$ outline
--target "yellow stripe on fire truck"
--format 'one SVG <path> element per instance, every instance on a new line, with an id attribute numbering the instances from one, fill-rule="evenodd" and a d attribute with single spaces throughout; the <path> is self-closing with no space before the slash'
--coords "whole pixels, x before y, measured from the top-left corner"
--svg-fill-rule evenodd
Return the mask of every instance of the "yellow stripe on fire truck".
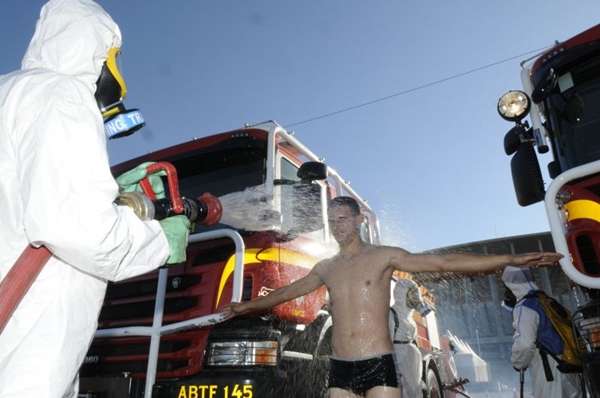
<path id="1" fill-rule="evenodd" d="M 572 221 L 578 219 L 590 219 L 595 221 L 600 222 L 600 204 L 594 201 L 590 200 L 574 200 L 567 203 L 565 206 L 567 213 L 567 221 Z"/>
<path id="2" fill-rule="evenodd" d="M 260 263 L 267 261 L 279 261 L 282 263 L 308 268 L 312 268 L 318 259 L 289 249 L 269 248 L 266 249 L 256 248 L 251 249 L 246 249 L 244 253 L 244 266 L 260 265 Z M 215 308 L 219 305 L 223 290 L 228 279 L 233 272 L 235 267 L 235 255 L 232 255 L 227 261 L 220 279 L 218 293 Z"/>

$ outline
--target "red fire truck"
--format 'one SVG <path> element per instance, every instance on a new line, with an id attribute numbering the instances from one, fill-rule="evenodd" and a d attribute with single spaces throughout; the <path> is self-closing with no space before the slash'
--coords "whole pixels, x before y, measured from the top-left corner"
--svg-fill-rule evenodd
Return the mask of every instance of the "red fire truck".
<path id="1" fill-rule="evenodd" d="M 376 244 L 380 241 L 378 219 L 368 205 L 335 170 L 326 166 L 292 134 L 274 122 L 267 122 L 201 138 L 140 157 L 114 167 L 113 172 L 117 175 L 145 161 L 169 161 L 177 169 L 182 197 L 197 197 L 206 191 L 220 198 L 223 208 L 221 223 L 212 227 L 197 226 L 191 237 L 185 264 L 167 268 L 122 282 L 109 285 L 99 320 L 99 328 L 81 371 L 81 395 L 89 397 L 257 398 L 268 397 L 320 397 L 325 395 L 328 356 L 331 352 L 330 337 L 331 319 L 327 310 L 325 288 L 279 306 L 260 316 L 239 317 L 224 322 L 219 312 L 225 304 L 265 295 L 304 276 L 317 261 L 334 254 L 337 248 L 327 226 L 327 200 L 338 195 L 349 195 L 358 200 L 366 219 L 361 231 L 362 240 Z M 453 382 L 447 379 L 434 318 L 420 321 L 420 345 L 426 353 L 424 377 L 432 397 L 443 397 L 443 387 Z"/>
<path id="2" fill-rule="evenodd" d="M 503 95 L 497 105 L 501 117 L 516 123 L 504 137 L 504 147 L 507 155 L 512 155 L 511 168 L 517 200 L 522 207 L 544 200 L 556 251 L 565 255 L 559 264 L 573 283 L 573 291 L 578 307 L 573 316 L 573 324 L 583 356 L 584 372 L 588 391 L 595 397 L 600 396 L 600 380 L 597 376 L 600 371 L 600 24 L 589 29 L 520 64 L 524 91 L 510 91 Z M 546 190 L 535 149 L 540 153 L 550 152 L 553 158 L 547 166 L 551 182 Z M 529 114 L 530 122 L 524 119 Z"/>

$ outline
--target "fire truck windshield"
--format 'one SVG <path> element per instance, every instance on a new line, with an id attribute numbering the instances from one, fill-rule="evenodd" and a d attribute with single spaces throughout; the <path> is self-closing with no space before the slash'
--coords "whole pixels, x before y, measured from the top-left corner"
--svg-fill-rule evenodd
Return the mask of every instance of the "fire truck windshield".
<path id="1" fill-rule="evenodd" d="M 545 100 L 545 104 L 553 137 L 555 141 L 555 155 L 560 162 L 563 171 L 574 167 L 600 159 L 600 58 L 596 58 L 575 68 L 559 77 L 555 92 Z"/>
<path id="2" fill-rule="evenodd" d="M 207 191 L 216 196 L 221 196 L 233 192 L 242 191 L 246 188 L 263 184 L 266 177 L 266 141 L 255 139 L 249 138 L 235 138 L 204 149 L 186 154 L 184 157 L 171 160 L 178 171 L 181 195 L 189 197 L 196 197 Z"/>

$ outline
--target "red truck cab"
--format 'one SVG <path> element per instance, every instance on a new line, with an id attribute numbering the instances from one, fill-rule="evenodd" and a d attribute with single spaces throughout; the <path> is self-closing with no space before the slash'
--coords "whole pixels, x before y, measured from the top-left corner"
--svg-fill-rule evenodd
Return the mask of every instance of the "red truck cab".
<path id="1" fill-rule="evenodd" d="M 337 172 L 321 163 L 316 155 L 274 121 L 198 139 L 145 155 L 115 166 L 113 172 L 118 175 L 146 161 L 169 161 L 177 168 L 182 196 L 197 197 L 206 192 L 219 197 L 223 205 L 223 215 L 220 224 L 211 227 L 197 226 L 191 237 L 185 263 L 125 281 L 109 285 L 99 320 L 99 330 L 81 370 L 83 392 L 100 396 L 139 396 L 172 397 L 223 397 L 302 396 L 321 395 L 325 386 L 324 360 L 329 348 L 326 330 L 331 325 L 326 308 L 326 291 L 324 287 L 303 297 L 281 305 L 260 316 L 241 317 L 220 323 L 219 312 L 237 294 L 240 300 L 249 300 L 291 283 L 307 274 L 319 260 L 335 254 L 337 245 L 329 233 L 327 222 L 327 201 L 336 195 L 350 195 L 357 199 L 367 220 L 361 231 L 363 239 L 374 244 L 379 242 L 378 220 L 366 203 Z M 235 277 L 238 268 L 243 268 L 243 277 L 236 286 Z M 238 240 L 218 235 L 224 232 L 239 236 Z"/>
<path id="2" fill-rule="evenodd" d="M 561 268 L 572 283 L 572 289 L 578 306 L 572 318 L 582 357 L 584 378 L 588 392 L 594 397 L 600 396 L 600 380 L 597 376 L 600 366 L 600 123 L 600 24 L 589 29 L 563 42 L 557 42 L 549 49 L 521 63 L 521 77 L 524 91 L 511 91 L 502 96 L 498 105 L 499 115 L 515 124 L 504 137 L 505 154 L 512 156 L 511 168 L 517 200 L 523 207 L 544 200 L 555 249 L 565 256 L 560 261 Z M 540 153 L 550 152 L 553 158 L 547 165 L 551 183 L 545 186 L 535 149 Z"/>

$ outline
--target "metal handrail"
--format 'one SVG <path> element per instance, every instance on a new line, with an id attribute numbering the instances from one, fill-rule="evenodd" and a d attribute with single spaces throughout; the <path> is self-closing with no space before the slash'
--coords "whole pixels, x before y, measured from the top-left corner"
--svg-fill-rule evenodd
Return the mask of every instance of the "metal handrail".
<path id="1" fill-rule="evenodd" d="M 563 209 L 561 205 L 557 204 L 557 196 L 563 186 L 573 180 L 600 172 L 600 160 L 599 160 L 570 169 L 556 177 L 549 187 L 545 195 L 545 205 L 550 225 L 551 232 L 556 252 L 562 253 L 564 257 L 559 261 L 562 269 L 568 277 L 579 285 L 590 288 L 600 289 L 600 278 L 592 277 L 586 275 L 580 271 L 573 265 L 572 260 L 565 236 L 566 228 Z"/>
<path id="2" fill-rule="evenodd" d="M 197 328 L 216 324 L 226 320 L 224 313 L 215 313 L 163 326 L 163 314 L 169 267 L 161 267 L 159 271 L 153 322 L 152 326 L 139 326 L 96 330 L 95 337 L 147 336 L 151 336 L 144 397 L 151 398 L 152 390 L 156 377 L 160 338 L 163 335 L 192 328 Z M 232 239 L 235 245 L 235 266 L 233 274 L 233 283 L 232 302 L 240 302 L 242 298 L 243 288 L 244 260 L 245 244 L 240 234 L 232 229 L 220 229 L 191 235 L 188 242 L 192 243 L 226 237 Z"/>

